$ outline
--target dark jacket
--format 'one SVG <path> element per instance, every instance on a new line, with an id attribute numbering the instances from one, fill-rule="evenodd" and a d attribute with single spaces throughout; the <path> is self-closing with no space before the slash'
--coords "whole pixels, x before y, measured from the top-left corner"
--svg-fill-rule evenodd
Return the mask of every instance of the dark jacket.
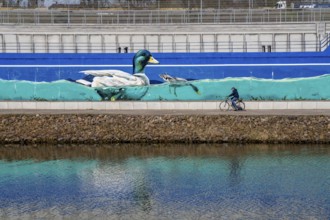
<path id="1" fill-rule="evenodd" d="M 238 89 L 233 89 L 232 93 L 228 96 L 231 97 L 239 99 L 239 94 L 237 90 Z"/>

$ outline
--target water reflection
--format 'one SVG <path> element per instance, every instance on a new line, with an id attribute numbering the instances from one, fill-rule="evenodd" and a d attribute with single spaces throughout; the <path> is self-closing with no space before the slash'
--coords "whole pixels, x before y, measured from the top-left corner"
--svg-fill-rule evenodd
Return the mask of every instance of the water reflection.
<path id="1" fill-rule="evenodd" d="M 158 157 L 162 156 L 171 158 L 176 157 L 220 157 L 229 159 L 234 158 L 239 159 L 245 156 L 251 156 L 256 155 L 261 156 L 270 154 L 273 155 L 283 155 L 285 154 L 304 155 L 305 153 L 315 155 L 329 155 L 330 152 L 329 145 L 270 145 L 264 144 L 252 145 L 216 144 L 193 144 L 189 145 L 175 144 L 152 144 L 148 145 L 144 144 L 115 144 L 111 145 L 60 145 L 56 146 L 44 145 L 33 145 L 29 146 L 11 145 L 6 145 L 0 146 L 0 159 L 8 161 L 15 160 L 31 160 L 42 161 L 62 159 L 87 159 L 110 160 L 124 160 L 128 158 L 135 157 L 145 158 L 152 157 Z"/>
<path id="2" fill-rule="evenodd" d="M 229 179 L 228 177 L 231 186 L 235 186 L 239 184 L 241 180 L 242 177 L 240 171 L 241 173 L 241 168 L 243 165 L 243 161 L 242 161 L 237 157 L 233 156 L 235 157 L 230 158 L 229 161 L 229 171 L 230 169 Z"/>
<path id="3" fill-rule="evenodd" d="M 219 219 L 223 218 L 238 219 L 279 219 L 288 218 L 311 219 L 328 219 L 330 215 L 330 145 L 316 146 L 258 145 L 138 145 L 122 144 L 121 145 L 91 146 L 0 146 L 0 219 L 14 218 L 21 219 L 27 218 L 40 219 L 59 217 L 74 219 L 110 218 L 137 219 Z"/>

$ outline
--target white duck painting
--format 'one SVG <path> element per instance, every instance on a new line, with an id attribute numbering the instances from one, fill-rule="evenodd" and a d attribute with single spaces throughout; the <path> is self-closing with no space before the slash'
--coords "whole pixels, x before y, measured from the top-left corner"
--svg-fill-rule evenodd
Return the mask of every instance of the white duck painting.
<path id="1" fill-rule="evenodd" d="M 87 86 L 100 88 L 105 87 L 113 87 L 136 86 L 143 86 L 150 85 L 149 79 L 144 71 L 146 66 L 150 63 L 155 64 L 159 63 L 151 54 L 148 50 L 139 50 L 135 55 L 133 59 L 133 74 L 128 73 L 120 70 L 86 70 L 80 72 L 88 75 L 82 79 L 76 80 L 76 82 Z"/>

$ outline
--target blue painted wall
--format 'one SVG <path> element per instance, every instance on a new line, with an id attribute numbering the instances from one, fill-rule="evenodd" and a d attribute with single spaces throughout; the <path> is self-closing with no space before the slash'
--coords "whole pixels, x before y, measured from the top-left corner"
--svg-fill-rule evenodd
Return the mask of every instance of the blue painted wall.
<path id="1" fill-rule="evenodd" d="M 328 48 L 325 52 L 262 53 L 154 53 L 153 56 L 161 63 L 157 65 L 150 65 L 146 67 L 146 73 L 153 85 L 141 87 L 103 88 L 102 92 L 107 96 L 100 96 L 98 89 L 87 87 L 66 80 L 71 79 L 78 79 L 85 76 L 79 71 L 90 70 L 116 69 L 132 73 L 132 59 L 135 54 L 4 54 L 0 54 L 0 100 L 93 100 L 98 101 L 103 99 L 124 100 L 217 100 L 222 99 L 229 94 L 232 86 L 237 87 L 243 99 L 257 99 L 278 100 L 289 99 L 326 100 L 330 99 L 330 92 L 327 86 L 330 82 L 330 52 Z M 171 84 L 165 83 L 158 75 L 163 73 L 167 73 L 173 76 L 188 79 L 189 83 Z M 199 92 L 194 91 L 193 86 L 197 87 Z"/>

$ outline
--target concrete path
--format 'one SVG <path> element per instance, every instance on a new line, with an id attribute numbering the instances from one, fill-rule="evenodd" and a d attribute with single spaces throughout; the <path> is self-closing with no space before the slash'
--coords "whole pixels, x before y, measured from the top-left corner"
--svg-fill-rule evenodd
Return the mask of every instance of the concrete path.
<path id="1" fill-rule="evenodd" d="M 6 110 L 0 109 L 0 115 L 7 114 L 33 114 L 37 115 L 44 114 L 109 114 L 140 115 L 243 115 L 241 116 L 247 115 L 251 116 L 256 115 L 290 115 L 294 116 L 301 115 L 325 115 L 330 116 L 330 109 L 322 110 L 297 110 L 299 109 L 293 110 L 257 110 L 235 111 L 230 111 L 208 110 L 41 110 L 43 109 L 35 110 L 18 109 L 12 110 Z"/>
<path id="2" fill-rule="evenodd" d="M 168 101 L 156 102 L 128 101 L 106 102 L 65 102 L 61 101 L 55 102 L 14 101 L 0 101 L 0 114 L 131 114 L 140 114 L 155 115 L 159 114 L 182 115 L 194 115 L 198 114 L 207 115 L 229 115 L 227 114 L 234 115 L 330 115 L 330 101 L 245 101 L 246 111 L 219 111 L 219 105 L 220 101 Z"/>

